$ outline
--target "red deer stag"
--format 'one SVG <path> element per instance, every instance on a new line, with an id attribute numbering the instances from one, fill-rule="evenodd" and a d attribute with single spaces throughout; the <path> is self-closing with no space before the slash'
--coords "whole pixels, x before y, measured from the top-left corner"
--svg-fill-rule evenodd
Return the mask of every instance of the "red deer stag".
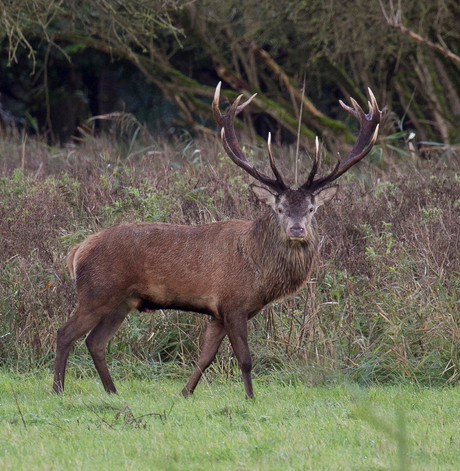
<path id="1" fill-rule="evenodd" d="M 258 199 L 272 208 L 266 214 L 253 221 L 232 220 L 196 226 L 187 226 L 153 223 L 139 223 L 115 225 L 93 235 L 71 249 L 67 261 L 70 272 L 76 283 L 78 306 L 76 313 L 58 330 L 53 390 L 63 392 L 66 363 L 70 350 L 75 341 L 87 333 L 86 343 L 106 391 L 115 393 L 116 389 L 107 366 L 105 356 L 106 346 L 131 310 L 176 309 L 206 314 L 210 317 L 197 367 L 182 392 L 185 397 L 192 394 L 203 373 L 212 362 L 224 337 L 228 336 L 241 369 L 246 395 L 253 398 L 251 374 L 252 362 L 248 342 L 247 322 L 269 303 L 295 293 L 309 277 L 317 248 L 314 215 L 317 208 L 333 198 L 337 191 L 337 186 L 322 188 L 339 177 L 367 154 L 375 143 L 381 113 L 371 90 L 368 114 L 351 98 L 352 107 L 340 104 L 360 121 L 360 132 L 348 157 L 342 162 L 340 158 L 332 173 L 315 179 L 320 162 L 318 140 L 313 166 L 306 182 L 297 189 L 291 189 L 284 181 L 274 162 L 269 137 L 268 144 L 269 162 L 275 178 L 271 178 L 258 170 L 248 161 L 237 140 L 234 129 L 234 117 L 249 104 L 255 95 L 239 106 L 240 95 L 225 114 L 219 112 L 220 83 L 216 90 L 212 106 L 215 119 L 222 128 L 221 135 L 224 148 L 233 162 L 267 187 L 251 186 Z"/>

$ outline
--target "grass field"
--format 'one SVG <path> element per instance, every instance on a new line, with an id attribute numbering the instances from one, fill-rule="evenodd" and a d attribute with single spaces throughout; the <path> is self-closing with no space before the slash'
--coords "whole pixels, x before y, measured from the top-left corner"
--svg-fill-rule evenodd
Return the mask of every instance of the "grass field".
<path id="1" fill-rule="evenodd" d="M 456 388 L 424 389 L 412 386 L 373 387 L 362 389 L 352 386 L 311 387 L 300 383 L 288 384 L 273 378 L 255 378 L 256 400 L 245 400 L 241 383 L 218 378 L 211 384 L 203 381 L 192 398 L 185 400 L 180 395 L 183 381 L 161 377 L 145 380 L 126 378 L 119 382 L 120 395 L 110 396 L 102 391 L 98 378 L 69 376 L 67 393 L 59 397 L 51 394 L 51 375 L 47 373 L 15 375 L 3 372 L 0 376 L 0 394 L 2 401 L 0 412 L 0 470 L 133 470 L 150 469 L 173 470 L 198 469 L 202 470 L 239 469 L 283 470 L 294 469 L 331 470 L 455 470 L 460 468 L 459 444 L 460 440 L 459 415 L 460 390 Z"/>

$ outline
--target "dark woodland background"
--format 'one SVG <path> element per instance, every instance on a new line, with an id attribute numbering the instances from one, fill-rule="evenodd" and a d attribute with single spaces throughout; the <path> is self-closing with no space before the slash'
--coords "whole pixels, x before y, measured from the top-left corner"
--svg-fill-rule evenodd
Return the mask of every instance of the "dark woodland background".
<path id="1" fill-rule="evenodd" d="M 81 136 L 86 127 L 108 130 L 111 124 L 104 120 L 86 121 L 91 117 L 116 112 L 131 113 L 158 135 L 211 133 L 217 129 L 211 120 L 209 103 L 217 82 L 222 80 L 229 99 L 240 93 L 247 95 L 257 92 L 258 97 L 244 121 L 245 130 L 253 139 L 257 133 L 265 139 L 270 130 L 278 144 L 293 142 L 297 137 L 300 106 L 303 100 L 300 140 L 303 147 L 310 148 L 313 137 L 318 134 L 330 149 L 339 140 L 351 141 L 355 124 L 337 103 L 351 96 L 365 106 L 367 86 L 373 90 L 380 104 L 388 110 L 383 129 L 384 135 L 413 131 L 417 147 L 431 146 L 427 142 L 454 144 L 459 141 L 460 97 L 460 7 L 457 1 L 406 0 L 393 4 L 393 0 L 309 1 L 280 0 L 275 2 L 211 0 L 183 1 L 174 0 L 121 2 L 112 0 L 90 1 L 42 0 L 38 1 L 3 1 L 0 22 L 1 53 L 0 58 L 0 119 L 31 132 L 46 134 L 50 143 L 63 144 Z"/>

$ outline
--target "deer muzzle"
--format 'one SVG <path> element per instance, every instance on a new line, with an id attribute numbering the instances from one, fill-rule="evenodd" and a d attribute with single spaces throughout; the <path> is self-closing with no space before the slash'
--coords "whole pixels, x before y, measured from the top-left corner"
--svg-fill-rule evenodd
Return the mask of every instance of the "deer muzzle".
<path id="1" fill-rule="evenodd" d="M 288 230 L 288 236 L 290 240 L 303 240 L 305 236 L 305 229 L 299 225 L 293 225 L 295 226 L 291 226 Z"/>

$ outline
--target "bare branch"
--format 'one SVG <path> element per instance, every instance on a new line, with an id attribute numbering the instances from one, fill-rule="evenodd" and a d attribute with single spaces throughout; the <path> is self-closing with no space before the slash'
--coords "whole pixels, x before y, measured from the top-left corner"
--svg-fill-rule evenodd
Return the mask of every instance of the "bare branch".
<path id="1" fill-rule="evenodd" d="M 389 25 L 400 30 L 404 34 L 410 37 L 420 43 L 442 54 L 446 57 L 460 64 L 460 57 L 447 48 L 443 40 L 439 36 L 440 43 L 443 45 L 436 44 L 421 36 L 412 30 L 406 27 L 402 23 L 402 18 L 400 4 L 398 1 L 398 8 L 395 12 L 393 4 L 393 0 L 390 0 L 390 13 L 387 12 L 381 0 L 379 0 L 383 16 Z"/>

